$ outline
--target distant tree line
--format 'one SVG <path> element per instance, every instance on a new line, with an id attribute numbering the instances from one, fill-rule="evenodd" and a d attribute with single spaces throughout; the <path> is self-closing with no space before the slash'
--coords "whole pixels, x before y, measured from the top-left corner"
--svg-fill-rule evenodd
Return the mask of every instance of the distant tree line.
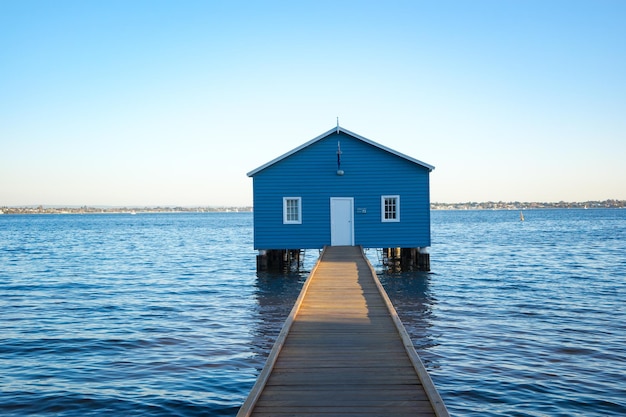
<path id="1" fill-rule="evenodd" d="M 87 206 L 77 207 L 40 206 L 11 207 L 5 206 L 0 208 L 0 214 L 77 214 L 100 213 L 125 213 L 129 214 L 144 213 L 175 213 L 194 212 L 198 213 L 213 212 L 251 212 L 253 207 L 157 207 L 91 207 Z"/>
<path id="2" fill-rule="evenodd" d="M 580 209 L 607 208 L 626 208 L 626 200 L 618 200 L 608 199 L 610 200 L 598 201 L 574 202 L 566 202 L 562 201 L 558 202 L 505 202 L 501 201 L 495 202 L 475 202 L 453 203 L 431 203 L 431 209 L 436 210 L 514 210 L 537 209 L 551 209 L 555 208 Z"/>

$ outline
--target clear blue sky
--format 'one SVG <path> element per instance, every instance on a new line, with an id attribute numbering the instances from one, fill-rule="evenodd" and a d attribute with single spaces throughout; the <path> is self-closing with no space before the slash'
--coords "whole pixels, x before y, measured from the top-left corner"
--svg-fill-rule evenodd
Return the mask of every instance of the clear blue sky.
<path id="1" fill-rule="evenodd" d="M 436 167 L 431 176 L 431 200 L 435 202 L 487 201 L 575 201 L 626 197 L 626 0 L 457 1 L 128 1 L 0 0 L 0 205 L 249 205 L 252 199 L 252 180 L 244 174 L 335 126 L 337 115 L 343 127 Z"/>

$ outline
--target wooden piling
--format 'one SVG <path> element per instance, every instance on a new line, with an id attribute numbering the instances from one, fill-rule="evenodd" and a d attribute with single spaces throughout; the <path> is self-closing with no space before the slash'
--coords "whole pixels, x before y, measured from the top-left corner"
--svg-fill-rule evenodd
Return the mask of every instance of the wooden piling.
<path id="1" fill-rule="evenodd" d="M 269 249 L 267 250 L 261 250 L 257 256 L 257 272 L 265 271 L 286 273 L 300 270 L 303 260 L 303 249 Z"/>
<path id="2" fill-rule="evenodd" d="M 387 272 L 396 273 L 406 271 L 430 271 L 430 259 L 429 255 L 424 248 L 383 248 L 383 265 Z"/>

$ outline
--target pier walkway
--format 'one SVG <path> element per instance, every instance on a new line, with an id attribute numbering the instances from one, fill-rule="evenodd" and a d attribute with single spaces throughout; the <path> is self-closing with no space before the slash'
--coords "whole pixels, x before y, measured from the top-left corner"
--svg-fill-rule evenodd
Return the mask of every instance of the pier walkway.
<path id="1" fill-rule="evenodd" d="M 366 416 L 448 416 L 447 410 L 415 351 L 413 345 L 373 270 L 360 247 L 336 246 L 325 248 L 320 259 L 306 281 L 299 297 L 279 336 L 257 381 L 237 416 Z"/>

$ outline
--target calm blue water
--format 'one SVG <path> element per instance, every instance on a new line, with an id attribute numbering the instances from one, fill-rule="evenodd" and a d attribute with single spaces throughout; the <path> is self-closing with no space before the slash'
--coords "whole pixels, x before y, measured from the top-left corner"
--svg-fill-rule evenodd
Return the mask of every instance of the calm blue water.
<path id="1" fill-rule="evenodd" d="M 256 275 L 252 236 L 252 216 L 248 213 L 196 214 L 75 215 L 0 216 L 0 415 L 81 416 L 127 415 L 140 416 L 234 416 L 250 390 L 306 276 Z M 626 210 L 539 210 L 525 212 L 526 222 L 520 222 L 518 211 L 436 211 L 432 213 L 433 245 L 431 249 L 431 272 L 380 276 L 451 413 L 456 416 L 620 416 L 626 413 Z M 307 267 L 315 262 L 318 251 L 308 252 Z M 370 260 L 377 261 L 376 251 L 369 251 Z"/>

